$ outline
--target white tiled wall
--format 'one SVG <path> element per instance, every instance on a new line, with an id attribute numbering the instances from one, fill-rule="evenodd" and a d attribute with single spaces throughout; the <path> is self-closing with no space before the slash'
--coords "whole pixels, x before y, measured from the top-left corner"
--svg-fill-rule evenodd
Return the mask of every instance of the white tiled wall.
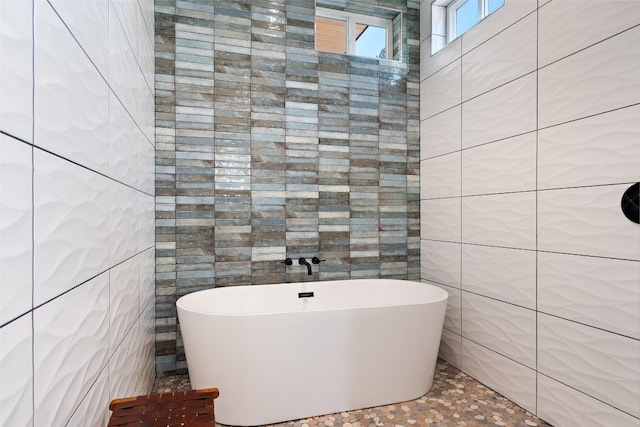
<path id="1" fill-rule="evenodd" d="M 505 6 L 431 57 L 430 0 L 422 0 L 421 53 L 421 264 L 423 280 L 436 284 L 451 293 L 439 356 L 557 426 L 640 425 L 640 227 L 626 219 L 619 208 L 622 194 L 632 183 L 640 181 L 640 53 L 640 9 L 634 0 L 577 3 L 569 0 L 506 0 Z"/>
<path id="2" fill-rule="evenodd" d="M 111 399 L 149 392 L 154 378 L 154 226 L 153 45 L 153 1 L 1 0 L 0 11 L 0 425 L 41 427 L 58 426 L 103 427 L 109 418 L 108 404 Z"/>

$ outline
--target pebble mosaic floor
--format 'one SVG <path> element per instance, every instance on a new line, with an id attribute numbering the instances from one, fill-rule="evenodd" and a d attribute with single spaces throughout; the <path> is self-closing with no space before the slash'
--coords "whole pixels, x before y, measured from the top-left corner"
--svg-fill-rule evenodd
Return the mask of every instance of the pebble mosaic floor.
<path id="1" fill-rule="evenodd" d="M 522 408 L 443 361 L 439 360 L 436 368 L 432 389 L 425 395 L 412 401 L 367 409 L 351 411 L 270 425 L 265 427 L 395 427 L 418 426 L 443 427 L 474 426 L 503 426 L 512 427 L 551 426 Z M 169 377 L 158 378 L 154 386 L 154 392 L 165 392 L 190 389 L 188 375 L 180 375 Z"/>

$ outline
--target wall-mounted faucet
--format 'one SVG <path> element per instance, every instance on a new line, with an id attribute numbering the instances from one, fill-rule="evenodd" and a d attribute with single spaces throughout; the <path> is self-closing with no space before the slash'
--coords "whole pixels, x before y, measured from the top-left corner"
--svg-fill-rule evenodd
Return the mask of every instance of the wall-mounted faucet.
<path id="1" fill-rule="evenodd" d="M 307 265 L 308 275 L 312 275 L 312 267 L 310 263 L 303 257 L 300 257 L 298 261 L 300 265 Z"/>

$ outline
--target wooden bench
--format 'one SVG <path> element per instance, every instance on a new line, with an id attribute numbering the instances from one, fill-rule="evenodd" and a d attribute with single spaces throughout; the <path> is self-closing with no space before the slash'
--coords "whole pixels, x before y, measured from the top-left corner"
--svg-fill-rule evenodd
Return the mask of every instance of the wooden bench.
<path id="1" fill-rule="evenodd" d="M 214 399 L 220 395 L 217 387 L 208 389 L 192 390 L 167 393 L 160 393 L 127 398 L 115 399 L 110 403 L 109 408 L 113 412 L 107 427 L 171 427 L 175 426 L 194 427 L 215 426 Z"/>

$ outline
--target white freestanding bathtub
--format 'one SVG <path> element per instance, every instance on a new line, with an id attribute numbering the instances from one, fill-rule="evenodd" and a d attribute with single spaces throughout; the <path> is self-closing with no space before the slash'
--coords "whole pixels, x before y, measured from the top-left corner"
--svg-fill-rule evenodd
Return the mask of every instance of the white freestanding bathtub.
<path id="1" fill-rule="evenodd" d="M 228 287 L 195 292 L 182 297 L 176 302 L 192 388 L 218 387 L 221 395 L 216 401 L 216 422 L 232 425 L 260 425 L 411 400 L 424 394 L 431 388 L 448 295 L 440 288 L 418 282 L 382 279 L 353 280 Z"/>

